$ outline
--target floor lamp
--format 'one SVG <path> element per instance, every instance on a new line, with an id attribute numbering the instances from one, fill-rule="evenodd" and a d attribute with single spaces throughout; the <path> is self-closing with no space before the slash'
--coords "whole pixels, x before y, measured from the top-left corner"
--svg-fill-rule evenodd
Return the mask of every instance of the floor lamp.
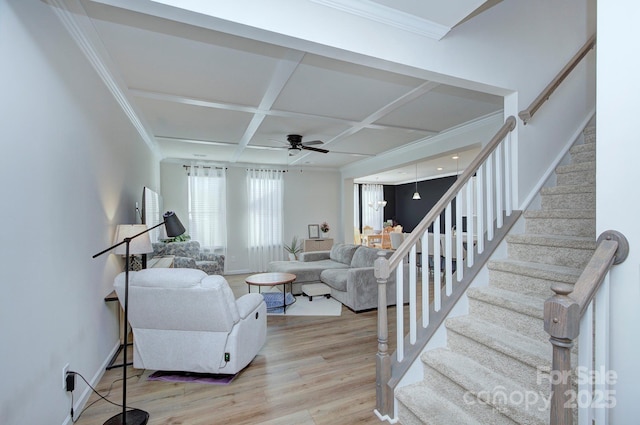
<path id="1" fill-rule="evenodd" d="M 145 225 L 118 225 L 114 245 L 94 255 L 94 258 L 115 249 L 115 254 L 125 255 L 125 288 L 123 333 L 125 339 L 123 353 L 123 387 L 122 412 L 107 420 L 103 425 L 146 425 L 150 415 L 145 411 L 138 409 L 134 409 L 127 411 L 126 406 L 127 368 L 128 306 L 130 255 L 147 253 L 153 251 L 148 232 L 164 224 L 166 233 L 170 238 L 183 234 L 185 229 L 174 212 L 168 211 L 163 216 L 162 222 L 150 228 Z"/>

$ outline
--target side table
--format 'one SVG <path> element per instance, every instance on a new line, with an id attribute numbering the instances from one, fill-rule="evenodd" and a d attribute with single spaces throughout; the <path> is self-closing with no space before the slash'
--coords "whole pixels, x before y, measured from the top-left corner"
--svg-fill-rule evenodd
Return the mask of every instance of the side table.
<path id="1" fill-rule="evenodd" d="M 331 250 L 334 240 L 331 238 L 324 239 L 305 239 L 303 245 L 303 252 L 320 251 L 326 251 Z"/>
<path id="2" fill-rule="evenodd" d="M 147 268 L 174 268 L 174 263 L 175 255 L 167 255 L 165 256 L 157 256 L 150 259 L 147 263 Z"/>
<path id="3" fill-rule="evenodd" d="M 106 367 L 106 370 L 109 370 L 113 368 L 123 366 L 123 364 L 115 364 L 115 361 L 122 351 L 125 343 L 130 347 L 133 343 L 128 340 L 129 328 L 127 331 L 127 335 L 123 335 L 122 327 L 121 325 L 124 320 L 124 311 L 120 305 L 119 311 L 119 315 L 118 326 L 120 334 L 120 344 L 117 350 L 112 357 Z M 104 302 L 116 302 L 119 304 L 118 298 L 115 289 L 104 298 Z M 131 361 L 126 363 L 127 367 L 128 366 L 132 365 Z"/>

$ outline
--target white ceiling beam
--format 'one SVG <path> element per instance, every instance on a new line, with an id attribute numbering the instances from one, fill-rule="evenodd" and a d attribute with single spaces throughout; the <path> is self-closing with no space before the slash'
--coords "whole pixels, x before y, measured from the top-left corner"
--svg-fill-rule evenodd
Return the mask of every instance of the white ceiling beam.
<path id="1" fill-rule="evenodd" d="M 255 107 L 223 102 L 211 101 L 183 96 L 157 92 L 140 89 L 130 89 L 131 94 L 137 97 L 173 103 L 216 109 L 254 114 L 263 114 L 267 116 L 274 116 L 288 118 L 293 118 L 321 120 L 338 124 L 351 125 L 357 124 L 356 121 L 339 118 L 292 111 L 285 111 L 273 109 L 263 109 L 260 107 Z M 388 126 L 378 126 L 372 125 L 371 128 L 384 128 Z"/>
<path id="2" fill-rule="evenodd" d="M 264 95 L 258 109 L 262 111 L 266 110 L 270 110 L 273 105 L 291 77 L 304 57 L 304 52 L 289 50 L 285 58 L 279 61 L 274 74 Z M 230 162 L 236 162 L 239 158 L 249 142 L 253 137 L 266 116 L 264 113 L 256 113 L 253 117 L 246 129 Z"/>
<path id="3" fill-rule="evenodd" d="M 360 131 L 379 119 L 385 116 L 394 110 L 410 102 L 439 86 L 438 83 L 427 81 L 394 100 L 371 114 L 364 119 L 358 124 L 353 126 L 326 142 L 325 147 L 336 141 L 352 135 Z M 304 153 L 306 154 L 298 155 L 290 164 L 296 164 L 309 155 L 311 153 Z"/>

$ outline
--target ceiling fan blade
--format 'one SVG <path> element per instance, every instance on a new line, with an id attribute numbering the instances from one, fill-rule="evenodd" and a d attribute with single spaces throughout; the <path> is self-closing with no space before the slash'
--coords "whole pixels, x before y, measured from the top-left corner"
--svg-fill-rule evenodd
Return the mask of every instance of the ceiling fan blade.
<path id="1" fill-rule="evenodd" d="M 312 141 L 306 142 L 302 142 L 303 145 L 308 145 L 306 146 L 315 145 L 319 145 L 324 143 L 323 141 L 319 140 L 314 140 Z"/>
<path id="2" fill-rule="evenodd" d="M 303 145 L 301 145 L 301 148 L 305 150 L 308 150 L 323 153 L 329 153 L 329 151 L 325 149 L 317 148 L 309 146 Z"/>

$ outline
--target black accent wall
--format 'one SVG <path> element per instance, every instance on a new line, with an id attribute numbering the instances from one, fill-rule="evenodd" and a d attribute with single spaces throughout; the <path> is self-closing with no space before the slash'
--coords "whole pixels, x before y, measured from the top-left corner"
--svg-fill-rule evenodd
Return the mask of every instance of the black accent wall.
<path id="1" fill-rule="evenodd" d="M 456 176 L 451 176 L 442 178 L 418 182 L 418 190 L 421 196 L 421 200 L 413 200 L 412 197 L 415 190 L 415 183 L 406 184 L 394 186 L 384 186 L 384 196 L 388 203 L 385 209 L 385 220 L 392 219 L 399 224 L 403 226 L 403 231 L 410 232 L 415 228 L 420 221 L 439 200 L 449 188 L 456 181 Z M 444 232 L 444 216 L 441 219 L 441 232 Z M 452 217 L 455 217 L 455 203 L 452 206 Z"/>

